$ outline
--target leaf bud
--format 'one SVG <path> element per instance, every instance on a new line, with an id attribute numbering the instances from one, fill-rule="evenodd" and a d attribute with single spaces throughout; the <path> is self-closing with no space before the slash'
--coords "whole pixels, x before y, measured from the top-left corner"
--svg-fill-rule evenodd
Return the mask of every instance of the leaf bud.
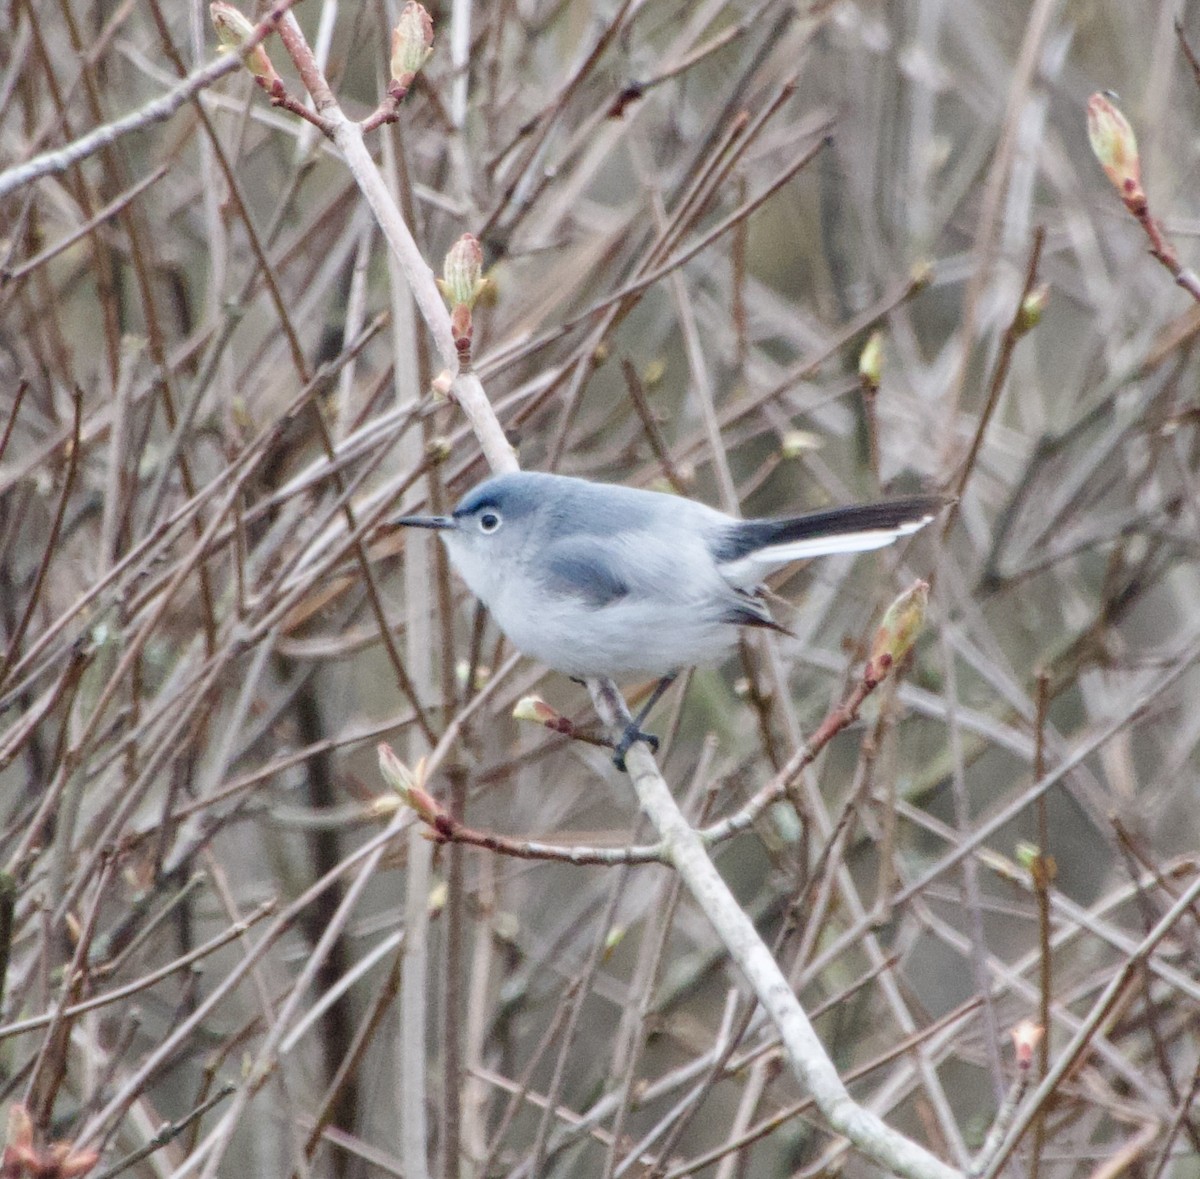
<path id="1" fill-rule="evenodd" d="M 1044 1027 L 1028 1019 L 1024 1019 L 1012 1028 L 1010 1034 L 1012 1038 L 1018 1067 L 1024 1070 L 1029 1068 L 1033 1061 L 1033 1055 L 1044 1035 Z"/>
<path id="2" fill-rule="evenodd" d="M 1126 117 L 1108 96 L 1097 92 L 1089 98 L 1087 112 L 1087 130 L 1092 151 L 1126 204 L 1133 211 L 1144 207 L 1146 198 L 1142 189 L 1139 154 L 1135 135 Z"/>
<path id="3" fill-rule="evenodd" d="M 864 677 L 878 683 L 910 652 L 924 625 L 928 602 L 929 586 L 927 582 L 919 580 L 897 597 L 888 608 L 876 632 Z"/>
<path id="4" fill-rule="evenodd" d="M 433 26 L 431 17 L 425 8 L 414 0 L 410 0 L 405 5 L 392 33 L 390 62 L 391 84 L 389 91 L 396 99 L 402 98 L 432 53 L 433 39 Z"/>
<path id="5" fill-rule="evenodd" d="M 232 4 L 222 0 L 214 0 L 210 5 L 210 16 L 222 50 L 226 52 L 242 53 L 246 44 L 256 32 L 256 25 Z M 270 90 L 276 82 L 282 83 L 268 56 L 264 45 L 260 42 L 244 56 L 244 63 L 251 73 Z"/>
<path id="6" fill-rule="evenodd" d="M 872 393 L 878 390 L 881 383 L 883 355 L 883 339 L 881 331 L 875 331 L 870 335 L 859 356 L 858 373 L 864 389 Z"/>

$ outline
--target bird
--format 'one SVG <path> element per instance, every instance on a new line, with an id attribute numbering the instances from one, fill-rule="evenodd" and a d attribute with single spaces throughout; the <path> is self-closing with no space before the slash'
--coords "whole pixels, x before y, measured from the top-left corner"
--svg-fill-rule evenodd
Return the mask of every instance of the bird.
<path id="1" fill-rule="evenodd" d="M 763 594 L 762 580 L 769 572 L 801 559 L 881 548 L 926 526 L 949 501 L 930 494 L 831 508 L 778 518 L 740 519 L 683 496 L 549 473 L 518 471 L 488 477 L 465 494 L 449 516 L 400 516 L 392 524 L 438 531 L 453 566 L 514 646 L 549 668 L 579 680 L 653 675 L 661 681 L 651 700 L 684 668 L 718 661 L 732 649 L 743 626 L 787 632 L 773 619 Z"/>

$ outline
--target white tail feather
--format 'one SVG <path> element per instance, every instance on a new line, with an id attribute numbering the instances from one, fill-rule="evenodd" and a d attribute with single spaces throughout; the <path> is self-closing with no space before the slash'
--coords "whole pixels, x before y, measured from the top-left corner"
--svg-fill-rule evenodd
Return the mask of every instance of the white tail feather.
<path id="1" fill-rule="evenodd" d="M 792 562 L 823 556 L 862 552 L 882 548 L 923 528 L 933 517 L 932 513 L 918 520 L 908 521 L 891 529 L 876 529 L 815 537 L 765 547 L 720 566 L 721 573 L 731 584 L 744 588 L 756 584 L 767 572 Z"/>

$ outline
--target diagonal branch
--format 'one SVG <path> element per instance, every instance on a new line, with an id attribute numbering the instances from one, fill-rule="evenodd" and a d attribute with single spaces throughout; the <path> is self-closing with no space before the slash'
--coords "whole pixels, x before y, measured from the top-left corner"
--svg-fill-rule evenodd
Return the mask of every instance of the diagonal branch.
<path id="1" fill-rule="evenodd" d="M 636 742 L 626 755 L 627 766 L 641 806 L 664 841 L 665 857 L 681 875 L 687 888 L 750 985 L 780 1035 L 791 1070 L 810 1093 L 832 1129 L 846 1136 L 859 1150 L 897 1174 L 918 1179 L 952 1179 L 960 1173 L 890 1127 L 850 1096 L 779 966 L 709 858 L 699 835 L 687 822 L 671 794 L 648 748 Z M 587 683 L 599 715 L 611 729 L 624 731 L 623 701 L 611 680 L 594 680 Z"/>

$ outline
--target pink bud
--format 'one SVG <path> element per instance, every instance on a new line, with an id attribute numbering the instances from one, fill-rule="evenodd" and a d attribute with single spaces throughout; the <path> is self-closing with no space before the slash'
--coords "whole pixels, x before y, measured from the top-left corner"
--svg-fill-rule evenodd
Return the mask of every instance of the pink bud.
<path id="1" fill-rule="evenodd" d="M 513 712 L 514 719 L 528 721 L 542 725 L 551 731 L 571 735 L 575 728 L 569 718 L 565 717 L 538 696 L 526 696 L 519 701 Z"/>
<path id="2" fill-rule="evenodd" d="M 403 797 L 407 798 L 407 794 L 412 784 L 412 776 L 407 766 L 402 763 L 390 746 L 381 742 L 377 747 L 380 772 L 388 786 Z"/>
<path id="3" fill-rule="evenodd" d="M 1012 1028 L 1010 1034 L 1012 1038 L 1018 1067 L 1026 1070 L 1032 1064 L 1033 1054 L 1042 1040 L 1044 1033 L 1044 1027 L 1026 1018 Z"/>
<path id="4" fill-rule="evenodd" d="M 255 25 L 239 9 L 224 0 L 214 0 L 210 5 L 210 16 L 223 50 L 231 52 L 241 53 L 246 43 L 255 32 Z M 252 74 L 270 87 L 281 80 L 271 62 L 263 44 L 259 43 L 244 57 L 245 64 Z"/>
<path id="5" fill-rule="evenodd" d="M 1144 204 L 1145 198 L 1141 183 L 1140 160 L 1135 135 L 1126 117 L 1105 94 L 1095 93 L 1088 100 L 1087 118 L 1088 134 L 1093 152 L 1126 203 Z"/>
<path id="6" fill-rule="evenodd" d="M 470 310 L 487 284 L 487 280 L 481 277 L 483 258 L 482 250 L 477 239 L 471 234 L 463 234 L 454 244 L 445 257 L 443 264 L 443 277 L 439 285 L 451 308 L 463 306 Z"/>
<path id="7" fill-rule="evenodd" d="M 402 10 L 397 24 L 392 33 L 390 66 L 392 90 L 398 98 L 403 96 L 432 53 L 433 39 L 433 26 L 431 17 L 424 7 L 413 0 L 409 0 Z"/>
<path id="8" fill-rule="evenodd" d="M 864 678 L 876 681 L 882 680 L 910 651 L 923 627 L 928 603 L 929 585 L 924 581 L 918 581 L 897 597 L 888 608 L 875 635 Z"/>
<path id="9" fill-rule="evenodd" d="M 400 760 L 388 744 L 380 743 L 377 748 L 380 770 L 385 781 L 420 818 L 431 825 L 436 825 L 444 813 L 437 801 L 424 789 L 426 763 L 424 757 L 411 769 Z"/>

